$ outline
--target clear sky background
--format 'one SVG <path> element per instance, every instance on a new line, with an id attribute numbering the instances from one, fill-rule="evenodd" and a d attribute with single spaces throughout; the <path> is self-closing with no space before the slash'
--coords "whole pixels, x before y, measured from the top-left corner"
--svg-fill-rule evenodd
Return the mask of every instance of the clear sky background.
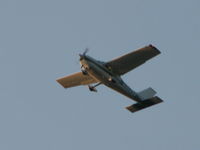
<path id="1" fill-rule="evenodd" d="M 0 0 L 0 66 L 1 70 L 0 77 L 0 150 L 115 150 L 129 149 L 146 150 L 196 150 L 200 148 L 200 101 L 199 97 L 200 83 L 200 63 L 199 59 L 200 55 L 200 2 L 196 0 L 95 0 Z M 78 54 L 83 52 L 86 47 L 91 48 L 88 54 L 97 59 L 106 61 L 152 43 L 163 53 L 123 77 L 126 83 L 135 90 L 139 91 L 150 86 L 154 88 L 165 102 L 133 114 L 123 108 L 134 102 L 102 85 L 98 87 L 98 93 L 91 93 L 86 86 L 67 89 L 63 89 L 55 80 L 60 77 L 76 72 L 80 70 Z"/>

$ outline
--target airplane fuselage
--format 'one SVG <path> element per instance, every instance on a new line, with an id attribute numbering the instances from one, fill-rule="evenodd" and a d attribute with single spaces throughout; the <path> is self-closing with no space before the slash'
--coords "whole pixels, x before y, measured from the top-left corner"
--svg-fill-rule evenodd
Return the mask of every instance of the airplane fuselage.
<path id="1" fill-rule="evenodd" d="M 81 67 L 81 72 L 74 73 L 70 75 L 57 79 L 57 82 L 65 88 L 69 88 L 82 85 L 87 85 L 90 91 L 97 92 L 96 87 L 102 84 L 120 93 L 137 102 L 137 103 L 131 105 L 125 108 L 131 112 L 135 112 L 143 109 L 163 102 L 163 100 L 156 95 L 156 91 L 150 87 L 141 91 L 137 92 L 133 90 L 122 80 L 121 76 L 136 68 L 152 58 L 161 53 L 155 46 L 149 45 L 144 47 L 126 54 L 116 58 L 107 62 L 102 62 L 95 59 L 87 55 L 88 49 L 87 49 L 81 54 L 79 54 Z"/>
<path id="2" fill-rule="evenodd" d="M 107 67 L 101 62 L 100 62 L 89 56 L 84 56 L 84 59 L 80 60 L 80 62 L 85 71 L 89 74 L 88 75 L 97 80 L 101 83 L 102 83 L 108 87 L 109 87 L 118 92 L 119 92 L 124 95 L 130 98 L 135 101 L 140 102 L 142 101 L 135 91 L 132 90 L 128 85 L 124 83 L 120 76 L 118 76 L 112 73 L 112 70 L 109 69 L 109 67 Z"/>

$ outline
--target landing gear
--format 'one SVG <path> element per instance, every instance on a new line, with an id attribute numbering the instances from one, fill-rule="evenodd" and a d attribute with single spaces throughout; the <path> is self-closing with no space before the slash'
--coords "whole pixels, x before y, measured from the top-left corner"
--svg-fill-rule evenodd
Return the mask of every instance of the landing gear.
<path id="1" fill-rule="evenodd" d="M 85 69 L 81 69 L 83 75 L 87 75 L 88 74 L 86 70 Z"/>
<path id="2" fill-rule="evenodd" d="M 83 75 L 87 75 L 88 74 L 86 70 L 83 66 L 82 64 L 81 69 Z"/>
<path id="3" fill-rule="evenodd" d="M 93 92 L 97 92 L 97 91 L 96 87 L 100 85 L 101 83 L 101 82 L 93 86 L 89 85 L 88 86 L 89 90 Z"/>
<path id="4" fill-rule="evenodd" d="M 90 85 L 88 85 L 89 90 L 92 92 L 97 92 L 97 89 L 94 87 Z"/>

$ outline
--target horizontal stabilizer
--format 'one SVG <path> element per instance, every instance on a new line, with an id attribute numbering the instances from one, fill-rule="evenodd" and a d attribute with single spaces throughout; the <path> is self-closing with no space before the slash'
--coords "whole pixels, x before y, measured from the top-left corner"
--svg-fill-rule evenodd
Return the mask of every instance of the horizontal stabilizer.
<path id="1" fill-rule="evenodd" d="M 149 99 L 142 101 L 144 102 L 134 104 L 130 106 L 126 107 L 126 109 L 128 109 L 131 113 L 132 111 L 132 113 L 146 108 L 162 102 L 164 101 L 160 99 L 160 98 L 156 96 L 154 97 L 153 97 Z"/>

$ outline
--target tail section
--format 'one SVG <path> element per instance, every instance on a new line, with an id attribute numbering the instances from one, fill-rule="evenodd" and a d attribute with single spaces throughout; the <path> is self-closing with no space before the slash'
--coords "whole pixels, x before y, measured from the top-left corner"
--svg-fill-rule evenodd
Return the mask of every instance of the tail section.
<path id="1" fill-rule="evenodd" d="M 128 109 L 131 113 L 132 111 L 132 113 L 146 108 L 152 106 L 156 104 L 158 104 L 162 102 L 163 102 L 163 100 L 156 96 L 145 100 L 140 103 L 137 103 L 127 107 L 125 108 Z"/>
<path id="2" fill-rule="evenodd" d="M 142 91 L 137 93 L 141 100 L 144 100 L 152 98 L 156 93 L 155 89 L 154 91 L 151 87 L 148 88 Z"/>

